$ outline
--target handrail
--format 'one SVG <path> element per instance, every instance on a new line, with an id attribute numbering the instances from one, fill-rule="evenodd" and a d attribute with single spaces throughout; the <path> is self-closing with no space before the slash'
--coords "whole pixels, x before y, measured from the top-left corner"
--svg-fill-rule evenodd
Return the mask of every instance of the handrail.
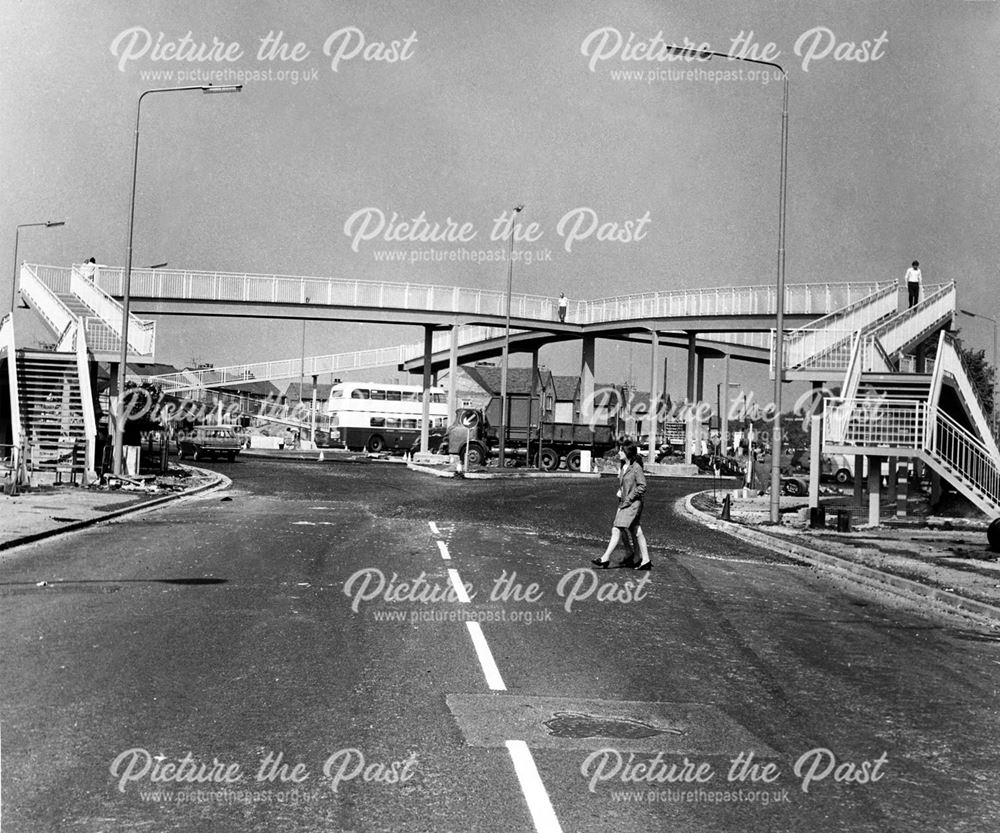
<path id="1" fill-rule="evenodd" d="M 852 397 L 848 398 L 830 397 L 824 415 L 827 424 L 834 430 L 826 434 L 829 444 L 840 446 L 902 448 L 922 451 L 926 445 L 925 430 L 928 414 L 927 402 L 919 399 L 889 399 L 882 397 L 866 398 Z"/>
<path id="2" fill-rule="evenodd" d="M 121 304 L 105 292 L 92 281 L 86 279 L 75 264 L 71 268 L 71 291 L 103 321 L 120 339 L 122 308 Z M 138 354 L 145 356 L 154 355 L 156 322 L 139 319 L 130 312 L 129 317 L 129 346 Z"/>
<path id="3" fill-rule="evenodd" d="M 992 444 L 994 453 L 1000 458 L 1000 449 L 991 423 L 986 417 L 987 410 L 977 387 L 973 384 L 968 365 L 957 345 L 957 338 L 949 332 L 943 332 L 939 342 L 936 367 L 941 364 L 941 372 L 950 372 L 955 376 L 964 397 L 967 387 L 973 398 L 981 419 L 974 420 L 985 438 L 989 438 L 987 445 Z M 948 362 L 949 358 L 958 365 L 966 384 L 962 384 L 963 379 L 950 368 Z"/>
<path id="4" fill-rule="evenodd" d="M 76 317 L 65 305 L 48 285 L 39 278 L 32 265 L 22 264 L 20 274 L 20 291 L 31 303 L 33 307 L 56 335 L 63 335 L 67 327 Z"/>
<path id="5" fill-rule="evenodd" d="M 925 321 L 928 313 L 941 309 L 934 317 L 935 322 L 946 316 L 949 308 L 954 312 L 956 294 L 954 282 L 946 284 L 938 285 L 926 294 L 923 301 L 887 320 L 868 333 L 871 336 L 878 337 L 886 347 L 886 351 L 891 355 L 897 352 L 929 328 L 926 326 L 913 326 L 915 322 Z"/>
<path id="6" fill-rule="evenodd" d="M 329 305 L 411 309 L 504 317 L 506 294 L 501 291 L 440 285 L 244 273 L 157 269 L 153 270 L 133 269 L 129 288 L 133 297 Z M 703 315 L 769 315 L 776 309 L 774 286 L 755 285 L 735 288 L 724 287 L 668 290 L 654 293 L 637 293 L 594 300 L 570 301 L 570 322 L 584 324 L 640 318 Z M 786 312 L 798 315 L 830 310 L 828 306 L 849 304 L 885 288 L 880 282 L 828 282 L 786 285 Z M 556 319 L 556 300 L 547 296 L 511 294 L 511 314 L 516 317 L 552 320 Z M 95 281 L 109 295 L 120 295 L 124 277 L 121 267 L 101 267 Z"/>
<path id="7" fill-rule="evenodd" d="M 941 411 L 930 441 L 929 452 L 946 463 L 991 500 L 994 512 L 1000 503 L 1000 462 L 988 447 L 948 415 Z"/>
<path id="8" fill-rule="evenodd" d="M 77 324 L 76 346 L 75 350 L 77 370 L 79 379 L 81 406 L 83 417 L 85 437 L 85 461 L 87 478 L 96 478 L 96 449 L 97 423 L 94 405 L 94 393 L 90 375 L 89 354 L 84 321 Z"/>
<path id="9" fill-rule="evenodd" d="M 11 416 L 12 436 L 12 441 L 15 448 L 15 471 L 17 471 L 17 461 L 16 456 L 22 444 L 22 433 L 21 412 L 17 371 L 17 359 L 14 320 L 12 315 L 6 315 L 0 326 L 0 344 L 6 347 L 7 353 L 8 370 L 7 375 Z"/>

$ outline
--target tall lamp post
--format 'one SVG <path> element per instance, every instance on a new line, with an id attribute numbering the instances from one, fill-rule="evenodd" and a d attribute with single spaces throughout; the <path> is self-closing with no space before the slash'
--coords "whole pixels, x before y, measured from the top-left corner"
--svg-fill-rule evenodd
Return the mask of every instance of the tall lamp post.
<path id="1" fill-rule="evenodd" d="M 997 403 L 997 373 L 998 375 L 997 362 L 998 357 L 997 350 L 997 330 L 998 324 L 997 319 L 980 313 L 975 313 L 961 308 L 960 312 L 972 318 L 980 318 L 991 322 L 993 326 L 993 397 L 992 426 L 995 433 L 998 424 Z"/>
<path id="2" fill-rule="evenodd" d="M 508 369 L 510 333 L 513 253 L 515 218 L 524 208 L 523 204 L 518 204 L 513 209 L 509 239 L 508 272 L 506 298 L 506 317 L 504 342 L 502 354 L 499 435 L 499 453 L 498 462 L 500 469 L 505 466 L 506 425 Z"/>
<path id="3" fill-rule="evenodd" d="M 779 207 L 776 290 L 775 335 L 774 415 L 772 441 L 772 463 L 770 493 L 770 521 L 776 524 L 780 522 L 780 456 L 782 448 L 781 414 L 782 406 L 784 319 L 786 198 L 787 193 L 788 100 L 789 96 L 788 75 L 782 66 L 775 62 L 707 50 L 670 46 L 665 50 L 675 55 L 696 56 L 704 61 L 715 57 L 751 63 L 776 69 L 781 73 L 783 84 L 780 143 Z"/>
<path id="4" fill-rule="evenodd" d="M 243 84 L 222 86 L 200 85 L 147 89 L 138 96 L 134 137 L 132 178 L 131 182 L 127 252 L 122 291 L 122 321 L 120 331 L 121 343 L 117 379 L 118 401 L 116 413 L 113 455 L 113 470 L 115 475 L 121 475 L 123 468 L 123 444 L 124 422 L 123 397 L 126 373 L 128 342 L 130 291 L 132 264 L 135 196 L 139 143 L 139 132 L 142 100 L 147 94 L 189 91 L 197 90 L 207 94 L 241 92 Z"/>
<path id="5" fill-rule="evenodd" d="M 44 227 L 48 228 L 64 226 L 66 221 L 51 221 L 19 224 L 16 226 L 14 254 L 14 269 L 12 279 L 12 283 L 10 313 L 13 318 L 16 301 L 16 295 L 18 283 L 18 257 L 19 233 L 21 228 L 36 227 Z"/>

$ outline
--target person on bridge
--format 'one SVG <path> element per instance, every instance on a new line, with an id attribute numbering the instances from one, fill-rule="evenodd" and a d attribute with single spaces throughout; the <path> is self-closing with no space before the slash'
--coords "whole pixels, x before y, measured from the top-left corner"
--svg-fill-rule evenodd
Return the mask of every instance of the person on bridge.
<path id="1" fill-rule="evenodd" d="M 558 313 L 560 322 L 564 322 L 566 317 L 568 306 L 568 300 L 564 293 L 560 293 L 560 296 L 558 300 Z"/>
<path id="2" fill-rule="evenodd" d="M 627 441 L 620 448 L 619 453 L 621 464 L 619 475 L 620 487 L 618 491 L 618 508 L 614 521 L 610 541 L 602 558 L 592 559 L 592 563 L 606 570 L 610 563 L 610 556 L 624 538 L 629 556 L 616 566 L 647 571 L 651 569 L 651 562 L 645 537 L 640 522 L 643 506 L 643 499 L 646 489 L 646 480 L 637 446 L 631 441 Z M 635 564 L 635 549 L 632 542 L 638 547 L 641 558 L 640 564 Z"/>
<path id="3" fill-rule="evenodd" d="M 96 279 L 97 266 L 95 258 L 91 257 L 89 260 L 84 262 L 80 270 L 81 275 L 87 280 L 93 283 Z"/>
<path id="4" fill-rule="evenodd" d="M 919 262 L 915 260 L 905 274 L 905 280 L 908 291 L 908 306 L 911 308 L 916 305 L 919 301 L 922 276 L 919 266 Z"/>

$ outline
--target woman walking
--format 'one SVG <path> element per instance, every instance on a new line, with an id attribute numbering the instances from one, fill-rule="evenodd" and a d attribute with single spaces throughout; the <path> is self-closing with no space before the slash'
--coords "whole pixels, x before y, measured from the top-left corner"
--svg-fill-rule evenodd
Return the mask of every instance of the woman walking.
<path id="1" fill-rule="evenodd" d="M 610 557 L 622 539 L 623 529 L 626 536 L 626 547 L 629 552 L 628 558 L 622 561 L 618 566 L 647 571 L 651 570 L 651 562 L 645 537 L 640 525 L 643 503 L 643 497 L 646 490 L 646 480 L 637 446 L 630 441 L 621 446 L 619 453 L 622 464 L 619 474 L 620 486 L 618 493 L 618 509 L 615 517 L 610 541 L 606 550 L 601 558 L 592 560 L 592 563 L 605 569 L 610 565 Z M 639 564 L 635 564 L 635 554 L 632 542 L 638 547 L 641 559 Z"/>

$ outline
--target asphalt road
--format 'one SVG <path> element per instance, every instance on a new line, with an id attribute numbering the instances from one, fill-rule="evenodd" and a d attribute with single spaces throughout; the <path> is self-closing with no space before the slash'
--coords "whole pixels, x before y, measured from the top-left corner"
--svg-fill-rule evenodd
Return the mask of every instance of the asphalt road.
<path id="1" fill-rule="evenodd" d="M 233 478 L 234 489 L 16 552 L 0 560 L 0 733 L 3 831 L 535 831 L 994 831 L 1000 827 L 997 688 L 1000 677 L 1000 645 L 995 635 L 893 607 L 675 515 L 672 503 L 704 482 L 653 480 L 643 520 L 655 566 L 650 573 L 587 570 L 603 549 L 613 512 L 613 480 L 458 481 L 433 479 L 390 464 L 307 464 L 248 460 L 216 467 Z"/>

